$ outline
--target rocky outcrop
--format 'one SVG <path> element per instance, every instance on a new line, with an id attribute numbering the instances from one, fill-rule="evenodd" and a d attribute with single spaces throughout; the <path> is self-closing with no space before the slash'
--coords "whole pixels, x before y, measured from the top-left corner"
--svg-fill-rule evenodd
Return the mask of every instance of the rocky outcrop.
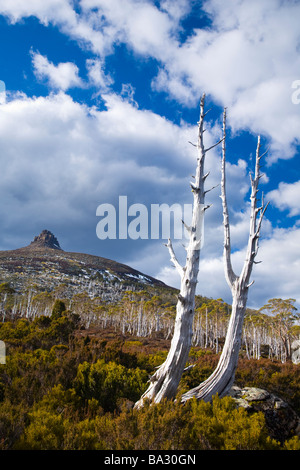
<path id="1" fill-rule="evenodd" d="M 292 351 L 291 358 L 293 363 L 296 364 L 300 364 L 300 340 L 294 340 L 291 346 Z"/>
<path id="2" fill-rule="evenodd" d="M 283 442 L 294 435 L 298 435 L 300 438 L 300 418 L 290 405 L 277 396 L 274 395 L 265 390 L 254 387 L 249 387 L 241 388 L 237 386 L 233 386 L 230 392 L 230 394 L 236 402 L 237 406 L 244 407 L 249 413 L 254 412 L 262 412 L 264 415 L 267 428 L 271 437 L 282 443 Z"/>
<path id="3" fill-rule="evenodd" d="M 40 235 L 36 236 L 29 246 L 29 247 L 33 249 L 36 248 L 49 248 L 58 250 L 62 250 L 57 239 L 51 232 L 47 230 L 43 230 Z"/>

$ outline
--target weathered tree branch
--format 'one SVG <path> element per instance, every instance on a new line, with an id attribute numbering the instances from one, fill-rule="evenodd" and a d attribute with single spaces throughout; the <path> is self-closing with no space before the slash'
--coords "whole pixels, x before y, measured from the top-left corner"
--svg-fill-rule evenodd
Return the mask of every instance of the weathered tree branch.
<path id="1" fill-rule="evenodd" d="M 168 242 L 165 246 L 168 248 L 170 254 L 171 260 L 179 273 L 181 278 L 183 277 L 184 273 L 184 268 L 181 266 L 176 257 L 175 254 L 170 238 L 169 237 Z"/>
<path id="2" fill-rule="evenodd" d="M 206 153 L 217 146 L 222 142 L 223 142 L 224 138 L 224 137 L 217 142 L 217 143 L 206 149 L 205 148 L 205 153 Z"/>
<path id="3" fill-rule="evenodd" d="M 260 154 L 260 135 L 258 138 L 256 151 L 255 172 L 254 179 L 251 178 L 251 192 L 250 199 L 251 203 L 250 212 L 250 223 L 248 244 L 246 256 L 242 272 L 241 277 L 245 285 L 249 286 L 250 278 L 255 258 L 258 252 L 258 245 L 262 222 L 264 215 L 269 203 L 267 203 L 264 207 L 263 198 L 262 196 L 262 203 L 261 207 L 257 208 L 257 198 L 259 182 L 262 176 L 260 172 L 260 161 L 262 157 Z"/>
<path id="4" fill-rule="evenodd" d="M 228 208 L 226 192 L 226 143 L 225 145 L 226 137 L 226 109 L 224 109 L 223 118 L 223 130 L 222 153 L 222 165 L 221 190 L 221 194 L 223 213 L 224 239 L 224 250 L 223 254 L 225 266 L 225 276 L 228 284 L 231 289 L 237 278 L 236 274 L 234 272 L 232 267 L 231 256 L 231 240 Z"/>

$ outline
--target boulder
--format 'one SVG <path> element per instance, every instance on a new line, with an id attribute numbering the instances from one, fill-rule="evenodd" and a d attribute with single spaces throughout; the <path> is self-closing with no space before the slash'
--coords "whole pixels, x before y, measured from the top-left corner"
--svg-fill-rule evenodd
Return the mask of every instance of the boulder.
<path id="1" fill-rule="evenodd" d="M 300 340 L 294 340 L 292 344 L 291 345 L 292 352 L 291 355 L 292 362 L 295 364 L 300 364 Z"/>
<path id="2" fill-rule="evenodd" d="M 271 437 L 282 443 L 287 439 L 295 435 L 300 436 L 300 418 L 290 405 L 277 396 L 263 389 L 252 387 L 241 388 L 237 386 L 233 386 L 229 394 L 235 401 L 237 405 L 246 409 L 249 413 L 256 412 L 262 412 L 264 415 L 267 428 Z"/>

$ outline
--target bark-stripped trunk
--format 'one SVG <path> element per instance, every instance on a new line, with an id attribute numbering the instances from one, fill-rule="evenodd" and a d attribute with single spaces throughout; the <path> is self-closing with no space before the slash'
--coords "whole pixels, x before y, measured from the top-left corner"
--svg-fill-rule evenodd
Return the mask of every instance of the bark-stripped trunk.
<path id="1" fill-rule="evenodd" d="M 205 95 L 203 95 L 200 104 L 200 119 L 198 123 L 198 141 L 196 146 L 198 153 L 195 181 L 191 185 L 194 199 L 193 206 L 192 222 L 190 227 L 185 226 L 189 233 L 189 243 L 187 249 L 186 265 L 183 268 L 179 263 L 176 257 L 170 239 L 167 245 L 170 254 L 171 260 L 177 269 L 181 277 L 181 286 L 178 298 L 174 331 L 170 349 L 167 357 L 165 361 L 154 374 L 150 379 L 150 385 L 139 401 L 135 405 L 136 408 L 142 407 L 144 399 L 157 403 L 165 398 L 169 399 L 175 397 L 180 380 L 187 361 L 192 341 L 194 311 L 195 309 L 195 295 L 199 266 L 202 231 L 202 224 L 204 213 L 207 208 L 204 204 L 205 197 L 204 184 L 206 178 L 209 174 L 204 174 L 205 153 L 223 140 L 208 149 L 204 149 L 203 136 L 204 131 L 203 126 L 205 114 L 204 107 Z"/>
<path id="2" fill-rule="evenodd" d="M 230 229 L 229 218 L 226 194 L 225 167 L 225 149 L 226 127 L 226 110 L 224 110 L 223 126 L 222 161 L 222 171 L 221 194 L 223 213 L 224 237 L 224 266 L 226 279 L 232 293 L 232 312 L 222 353 L 218 364 L 215 370 L 208 379 L 182 396 L 182 403 L 193 397 L 207 401 L 211 401 L 212 397 L 217 394 L 221 397 L 226 395 L 230 389 L 234 381 L 235 374 L 242 338 L 242 330 L 248 295 L 248 289 L 253 282 L 250 283 L 250 278 L 253 266 L 258 250 L 258 243 L 262 220 L 268 204 L 265 207 L 262 200 L 261 207 L 257 207 L 257 194 L 259 181 L 261 177 L 260 170 L 260 138 L 258 138 L 254 180 L 251 176 L 251 196 L 250 229 L 246 257 L 242 271 L 239 277 L 233 272 L 231 258 Z"/>

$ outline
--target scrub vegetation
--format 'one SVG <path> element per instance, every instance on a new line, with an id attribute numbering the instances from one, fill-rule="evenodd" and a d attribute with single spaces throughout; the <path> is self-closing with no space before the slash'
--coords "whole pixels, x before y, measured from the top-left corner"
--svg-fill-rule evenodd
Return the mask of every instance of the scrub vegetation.
<path id="1" fill-rule="evenodd" d="M 231 397 L 220 398 L 216 395 L 210 404 L 194 398 L 181 405 L 180 397 L 185 391 L 210 375 L 217 363 L 219 355 L 211 349 L 196 346 L 191 349 L 188 363 L 194 366 L 184 374 L 180 383 L 178 399 L 151 405 L 146 402 L 142 409 L 133 409 L 135 402 L 147 388 L 147 382 L 152 373 L 165 359 L 169 346 L 168 341 L 158 335 L 142 339 L 113 328 L 99 329 L 98 334 L 83 327 L 79 315 L 67 310 L 63 301 L 56 300 L 50 316 L 41 315 L 34 319 L 18 318 L 8 319 L 0 324 L 0 339 L 5 342 L 7 351 L 6 364 L 0 364 L 0 446 L 1 450 L 12 449 L 66 449 L 146 450 L 251 449 L 300 449 L 298 436 L 292 436 L 284 442 L 278 442 L 270 436 L 262 413 L 249 413 L 243 408 L 237 406 Z M 282 397 L 299 413 L 300 401 L 298 366 L 289 361 L 283 362 L 267 359 L 249 359 L 240 357 L 236 378 L 236 384 L 264 387 Z"/>

